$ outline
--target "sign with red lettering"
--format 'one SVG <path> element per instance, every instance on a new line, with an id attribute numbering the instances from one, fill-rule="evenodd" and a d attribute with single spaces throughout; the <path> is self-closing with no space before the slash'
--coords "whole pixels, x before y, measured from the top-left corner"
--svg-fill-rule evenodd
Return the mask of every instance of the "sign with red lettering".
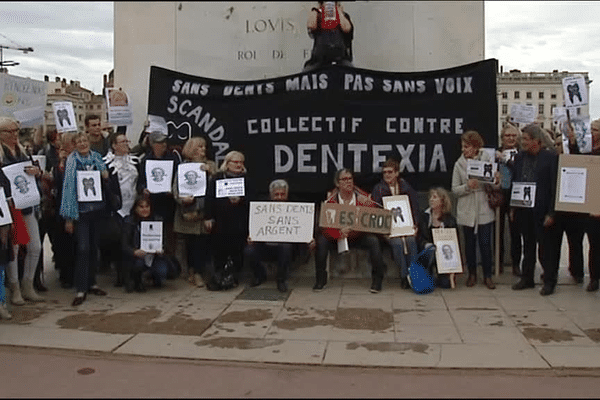
<path id="1" fill-rule="evenodd" d="M 381 234 L 390 234 L 392 223 L 392 211 L 378 208 L 360 206 L 344 205 L 336 203 L 323 203 L 321 207 L 319 222 L 319 227 L 340 229 L 348 227 L 355 231 L 371 232 Z"/>

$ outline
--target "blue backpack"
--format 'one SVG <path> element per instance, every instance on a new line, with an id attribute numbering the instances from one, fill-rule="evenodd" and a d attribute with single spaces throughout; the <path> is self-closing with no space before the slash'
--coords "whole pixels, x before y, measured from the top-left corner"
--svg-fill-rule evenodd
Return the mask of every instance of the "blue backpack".
<path id="1" fill-rule="evenodd" d="M 427 253 L 430 251 L 435 251 L 435 245 L 425 249 L 419 253 L 414 261 L 410 263 L 408 279 L 413 291 L 418 294 L 425 294 L 433 292 L 436 286 L 435 281 L 428 271 L 424 266 L 427 261 Z"/>

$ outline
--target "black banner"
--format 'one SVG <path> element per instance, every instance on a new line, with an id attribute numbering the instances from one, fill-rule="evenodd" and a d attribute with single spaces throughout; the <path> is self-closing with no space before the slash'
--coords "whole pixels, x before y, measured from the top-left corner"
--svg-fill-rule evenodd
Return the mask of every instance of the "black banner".
<path id="1" fill-rule="evenodd" d="M 204 135 L 212 142 L 213 156 L 219 165 L 228 150 L 239 150 L 245 154 L 248 173 L 257 186 L 255 191 L 267 193 L 269 181 L 278 178 L 288 179 L 292 192 L 303 197 L 321 196 L 333 186 L 332 178 L 335 171 L 342 167 L 352 168 L 356 172 L 358 184 L 368 191 L 379 180 L 382 162 L 389 156 L 400 160 L 402 175 L 418 190 L 426 190 L 435 184 L 450 188 L 453 165 L 460 155 L 460 135 L 467 130 L 476 130 L 484 137 L 485 147 L 497 147 L 497 113 L 496 80 L 497 60 L 492 59 L 449 69 L 409 73 L 399 73 L 351 68 L 334 65 L 309 72 L 270 79 L 250 81 L 224 81 L 188 75 L 158 67 L 151 67 L 148 113 L 164 117 L 169 126 L 170 142 L 182 142 L 191 136 Z"/>

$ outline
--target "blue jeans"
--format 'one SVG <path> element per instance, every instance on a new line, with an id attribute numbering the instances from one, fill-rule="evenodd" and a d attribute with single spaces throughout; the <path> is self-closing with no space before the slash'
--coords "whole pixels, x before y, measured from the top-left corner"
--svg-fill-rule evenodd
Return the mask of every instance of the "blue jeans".
<path id="1" fill-rule="evenodd" d="M 266 271 L 264 267 L 261 263 L 262 260 L 277 260 L 277 281 L 284 282 L 287 280 L 289 268 L 292 260 L 293 243 L 277 243 L 269 244 L 262 242 L 253 242 L 248 244 L 247 244 L 244 250 L 244 256 L 248 261 L 254 274 L 255 278 L 264 279 L 266 278 Z"/>
<path id="2" fill-rule="evenodd" d="M 149 269 L 155 284 L 155 286 L 160 287 L 166 279 L 168 266 L 166 259 L 162 256 L 155 256 L 153 260 L 152 264 Z M 133 280 L 141 279 L 141 275 L 143 271 L 147 268 L 145 264 L 143 259 L 137 257 L 133 257 L 133 259 L 125 260 L 123 261 L 128 262 L 132 262 L 132 275 L 139 277 Z"/>
<path id="3" fill-rule="evenodd" d="M 80 213 L 78 222 L 76 222 L 74 235 L 76 247 L 76 260 L 74 272 L 74 279 L 77 292 L 88 292 L 90 288 L 96 284 L 96 269 L 98 250 L 98 242 L 100 229 L 101 219 L 105 214 L 101 211 L 93 211 L 85 213 Z"/>
<path id="4" fill-rule="evenodd" d="M 476 275 L 477 268 L 476 247 L 476 241 L 479 242 L 479 247 L 484 278 L 492 278 L 492 255 L 491 240 L 494 223 L 491 222 L 487 224 L 478 225 L 477 228 L 478 231 L 476 235 L 474 227 L 462 226 L 465 239 L 465 249 L 466 259 L 469 275 Z"/>
<path id="5" fill-rule="evenodd" d="M 408 275 L 408 269 L 410 265 L 415 259 L 418 252 L 416 239 L 415 236 L 406 236 L 402 237 L 397 237 L 389 238 L 389 243 L 391 247 L 393 258 L 398 266 L 401 278 L 406 278 Z M 405 254 L 405 246 L 406 248 L 406 254 Z"/>

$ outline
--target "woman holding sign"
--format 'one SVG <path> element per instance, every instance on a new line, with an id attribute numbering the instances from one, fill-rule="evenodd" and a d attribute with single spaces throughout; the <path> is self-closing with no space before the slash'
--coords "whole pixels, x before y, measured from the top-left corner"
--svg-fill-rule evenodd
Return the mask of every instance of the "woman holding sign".
<path id="1" fill-rule="evenodd" d="M 469 177 L 467 171 L 467 164 L 469 159 L 477 160 L 492 163 L 491 157 L 482 149 L 484 142 L 479 133 L 471 130 L 461 134 L 461 146 L 462 154 L 454 165 L 452 180 L 452 191 L 457 198 L 457 223 L 462 226 L 465 242 L 466 261 L 469 273 L 466 285 L 471 288 L 477 281 L 476 240 L 479 244 L 485 285 L 490 289 L 495 289 L 495 285 L 492 280 L 492 254 L 491 241 L 495 217 L 494 212 L 489 206 L 484 188 L 484 183 L 474 178 Z"/>
<path id="2" fill-rule="evenodd" d="M 190 282 L 199 287 L 204 287 L 203 275 L 210 256 L 210 236 L 205 226 L 205 204 L 206 196 L 193 196 L 179 191 L 178 178 L 173 185 L 173 193 L 177 204 L 174 219 L 174 231 L 185 236 L 189 276 Z M 215 162 L 207 158 L 207 140 L 203 137 L 192 137 L 187 141 L 182 150 L 184 161 L 181 165 L 192 163 L 201 163 L 200 168 L 205 171 L 207 179 L 215 174 L 217 170 Z"/>
<path id="3" fill-rule="evenodd" d="M 82 172 L 90 172 L 97 171 L 98 179 L 109 180 L 108 172 L 105 164 L 100 154 L 90 149 L 90 145 L 87 135 L 80 132 L 75 139 L 75 150 L 67 158 L 66 162 L 60 210 L 60 214 L 65 220 L 65 231 L 69 234 L 75 234 L 76 250 L 76 257 L 74 278 L 77 294 L 72 303 L 73 307 L 82 304 L 85 300 L 88 292 L 102 297 L 107 294 L 96 285 L 95 268 L 98 251 L 98 233 L 100 221 L 104 215 L 105 203 L 102 196 L 100 182 L 88 181 L 94 179 L 92 174 L 88 177 L 82 179 Z M 93 183 L 93 187 L 88 187 L 89 183 Z"/>
<path id="4" fill-rule="evenodd" d="M 34 211 L 35 206 L 30 206 L 20 210 L 25 224 L 29 240 L 26 246 L 27 252 L 24 264 L 23 279 L 19 288 L 18 267 L 18 243 L 13 243 L 14 259 L 8 263 L 8 277 L 11 288 L 11 302 L 16 305 L 25 305 L 23 298 L 35 302 L 46 301 L 35 292 L 33 282 L 35 273 L 42 248 L 40 238 L 38 224 Z M 19 125 L 17 121 L 8 117 L 0 117 L 0 162 L 3 169 L 8 166 L 31 161 L 23 147 L 19 142 Z M 13 180 L 14 185 L 11 190 L 18 190 L 24 194 L 30 191 L 30 185 L 23 175 L 18 175 Z M 42 172 L 39 167 L 32 165 L 25 165 L 21 171 L 25 174 L 39 178 Z"/>
<path id="5" fill-rule="evenodd" d="M 230 151 L 226 156 L 219 170 L 211 180 L 208 187 L 207 206 L 206 212 L 207 218 L 205 224 L 208 231 L 214 234 L 214 248 L 215 274 L 209 285 L 209 290 L 217 290 L 238 286 L 239 276 L 243 261 L 243 251 L 248 235 L 248 216 L 250 199 L 245 164 L 245 155 L 238 151 Z M 225 270 L 233 263 L 233 270 L 231 274 Z"/>

